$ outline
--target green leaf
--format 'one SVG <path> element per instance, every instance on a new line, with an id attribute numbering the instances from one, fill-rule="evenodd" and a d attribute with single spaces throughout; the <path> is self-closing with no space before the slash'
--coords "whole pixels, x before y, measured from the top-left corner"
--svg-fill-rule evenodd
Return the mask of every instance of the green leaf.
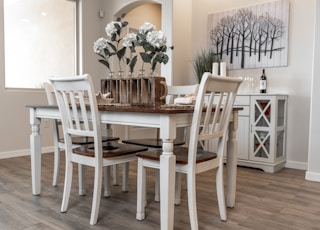
<path id="1" fill-rule="evenodd" d="M 110 70 L 110 66 L 108 61 L 102 59 L 98 60 L 100 64 L 101 63 L 104 65 Z"/>
<path id="2" fill-rule="evenodd" d="M 152 65 L 152 71 L 155 71 L 155 67 L 156 69 L 157 62 L 154 62 Z"/>
<path id="3" fill-rule="evenodd" d="M 164 54 L 162 60 L 163 58 L 162 62 L 165 64 L 167 64 L 169 60 L 169 59 L 168 55 Z"/>
<path id="4" fill-rule="evenodd" d="M 102 54 L 98 53 L 96 54 L 102 58 L 105 58 Z"/>
<path id="5" fill-rule="evenodd" d="M 116 39 L 116 34 L 113 34 L 111 38 L 111 41 L 115 41 Z"/>
<path id="6" fill-rule="evenodd" d="M 167 46 L 162 46 L 160 52 L 164 52 L 164 54 L 167 50 Z"/>
<path id="7" fill-rule="evenodd" d="M 118 31 L 121 30 L 121 26 L 119 24 L 115 23 L 114 25 Z"/>
<path id="8" fill-rule="evenodd" d="M 105 56 L 107 57 L 111 56 L 110 53 L 111 52 L 107 49 L 104 49 Z"/>
<path id="9" fill-rule="evenodd" d="M 141 41 L 145 41 L 146 39 L 146 35 L 141 33 L 138 33 L 137 35 L 137 39 Z"/>
<path id="10" fill-rule="evenodd" d="M 130 58 L 125 58 L 125 63 L 127 66 L 130 62 Z"/>
<path id="11" fill-rule="evenodd" d="M 134 70 L 134 68 L 137 62 L 137 55 L 133 57 L 131 61 L 129 67 L 130 65 L 130 72 L 133 72 Z"/>
<path id="12" fill-rule="evenodd" d="M 117 53 L 117 56 L 120 61 L 124 56 L 126 51 L 126 47 L 121 48 Z"/>
<path id="13" fill-rule="evenodd" d="M 131 54 L 132 53 L 136 53 L 136 51 L 134 45 L 129 47 L 130 49 Z"/>
<path id="14" fill-rule="evenodd" d="M 109 45 L 114 52 L 118 52 L 117 51 L 116 45 L 115 47 L 112 43 L 108 42 Z"/>
<path id="15" fill-rule="evenodd" d="M 162 54 L 158 53 L 154 56 L 153 63 L 156 62 L 157 62 L 161 63 L 162 59 L 161 60 L 161 55 Z"/>
<path id="16" fill-rule="evenodd" d="M 145 43 L 143 46 L 144 50 L 147 51 L 154 52 L 155 50 L 153 46 L 148 43 Z"/>
<path id="17" fill-rule="evenodd" d="M 140 55 L 143 61 L 143 62 L 147 63 L 151 63 L 151 59 L 149 55 L 147 53 L 141 52 Z"/>

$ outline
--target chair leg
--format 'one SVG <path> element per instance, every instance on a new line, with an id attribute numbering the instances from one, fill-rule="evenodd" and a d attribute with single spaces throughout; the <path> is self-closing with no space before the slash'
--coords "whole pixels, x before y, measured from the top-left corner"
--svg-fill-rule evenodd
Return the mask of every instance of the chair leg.
<path id="1" fill-rule="evenodd" d="M 65 171 L 65 175 L 64 188 L 63 197 L 61 207 L 61 212 L 66 212 L 68 208 L 68 206 L 70 195 L 72 183 L 73 168 L 73 164 L 71 162 L 67 162 L 65 167 L 66 167 Z"/>
<path id="2" fill-rule="evenodd" d="M 192 173 L 188 173 L 187 179 L 187 183 L 188 189 L 187 188 L 188 198 L 189 213 L 191 229 L 193 230 L 197 230 L 198 228 L 197 208 L 196 203 L 196 186 L 195 182 L 196 178 L 196 175 Z"/>
<path id="3" fill-rule="evenodd" d="M 123 164 L 123 168 L 122 181 L 122 191 L 124 192 L 128 192 L 127 184 L 127 180 L 129 176 L 129 162 L 127 162 Z"/>
<path id="4" fill-rule="evenodd" d="M 78 173 L 79 189 L 79 195 L 84 196 L 85 194 L 85 178 L 86 170 L 86 166 L 79 164 L 78 165 Z"/>
<path id="5" fill-rule="evenodd" d="M 175 202 L 174 200 L 175 205 L 180 205 L 181 203 L 181 173 L 176 172 L 175 190 Z"/>
<path id="6" fill-rule="evenodd" d="M 103 167 L 101 166 L 99 167 L 95 167 L 94 184 L 93 194 L 92 207 L 90 221 L 90 225 L 95 225 L 97 222 L 99 211 L 101 196 L 102 177 L 102 173 Z"/>
<path id="7" fill-rule="evenodd" d="M 106 198 L 111 196 L 111 182 L 110 178 L 111 170 L 111 166 L 108 166 L 104 167 L 104 197 L 106 197 Z"/>
<path id="8" fill-rule="evenodd" d="M 223 168 L 221 164 L 220 168 L 219 166 L 216 173 L 216 186 L 218 203 L 220 215 L 220 217 L 222 221 L 226 221 L 227 219 L 226 207 L 225 200 L 224 190 L 223 175 Z"/>
<path id="9" fill-rule="evenodd" d="M 155 171 L 155 196 L 154 200 L 157 202 L 160 202 L 160 171 L 161 170 L 157 169 Z"/>
<path id="10" fill-rule="evenodd" d="M 143 165 L 143 160 L 139 158 L 138 160 L 137 177 L 137 208 L 136 219 L 139 220 L 144 220 L 145 218 L 145 209 L 146 191 L 146 169 Z"/>
<path id="11" fill-rule="evenodd" d="M 54 146 L 54 164 L 53 179 L 52 186 L 57 186 L 59 170 L 60 166 L 60 150 L 57 143 L 55 143 Z"/>
<path id="12" fill-rule="evenodd" d="M 187 174 L 184 174 L 184 182 L 185 180 L 184 186 L 184 190 L 187 190 Z"/>
<path id="13" fill-rule="evenodd" d="M 114 186 L 118 186 L 119 185 L 118 180 L 118 165 L 114 165 L 112 166 L 113 168 L 113 184 Z"/>

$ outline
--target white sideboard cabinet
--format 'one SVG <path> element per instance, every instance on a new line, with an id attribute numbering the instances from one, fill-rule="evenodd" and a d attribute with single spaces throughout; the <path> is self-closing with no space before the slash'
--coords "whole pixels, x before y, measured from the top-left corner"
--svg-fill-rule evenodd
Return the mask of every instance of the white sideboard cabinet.
<path id="1" fill-rule="evenodd" d="M 287 103 L 287 95 L 277 94 L 240 94 L 236 97 L 235 106 L 243 107 L 243 110 L 239 111 L 239 119 L 237 135 L 238 141 L 238 165 L 260 168 L 266 172 L 275 172 L 284 167 L 286 159 L 286 125 Z"/>

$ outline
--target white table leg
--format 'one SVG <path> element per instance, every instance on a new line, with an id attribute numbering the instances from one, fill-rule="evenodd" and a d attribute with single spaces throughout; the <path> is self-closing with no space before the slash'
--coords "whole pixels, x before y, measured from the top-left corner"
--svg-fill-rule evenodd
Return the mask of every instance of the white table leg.
<path id="1" fill-rule="evenodd" d="M 234 111 L 232 115 L 233 117 L 233 122 L 230 122 L 229 127 L 229 136 L 227 146 L 227 207 L 233 208 L 235 205 L 236 189 L 237 167 L 238 144 L 237 140 L 237 136 L 236 134 L 238 126 L 238 112 Z"/>
<path id="2" fill-rule="evenodd" d="M 31 126 L 30 145 L 31 164 L 32 184 L 32 194 L 35 195 L 40 195 L 41 191 L 41 144 L 40 127 L 41 119 L 35 117 L 34 114 L 34 109 L 30 108 L 30 122 Z"/>
<path id="3" fill-rule="evenodd" d="M 166 117 L 161 119 L 160 133 L 160 137 L 163 141 L 163 152 L 160 158 L 160 192 L 161 196 L 160 203 L 161 227 L 161 230 L 169 230 L 173 229 L 174 221 L 174 204 L 175 182 L 175 173 L 176 157 L 173 153 L 173 141 L 176 136 L 176 124 L 173 118 Z"/>
<path id="4" fill-rule="evenodd" d="M 114 186 L 118 186 L 119 185 L 118 180 L 118 165 L 114 165 L 112 166 L 113 170 L 113 184 Z"/>

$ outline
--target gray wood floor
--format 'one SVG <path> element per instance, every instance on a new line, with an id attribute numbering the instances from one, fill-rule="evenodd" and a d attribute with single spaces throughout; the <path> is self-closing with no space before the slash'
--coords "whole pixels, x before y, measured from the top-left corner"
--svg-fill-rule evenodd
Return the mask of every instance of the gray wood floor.
<path id="1" fill-rule="evenodd" d="M 93 226 L 89 225 L 92 196 L 92 170 L 88 168 L 87 181 L 87 196 L 79 196 L 77 190 L 76 169 L 74 177 L 74 183 L 68 213 L 59 213 L 62 196 L 64 169 L 62 164 L 58 187 L 51 187 L 53 158 L 52 154 L 44 154 L 42 164 L 42 196 L 32 196 L 31 189 L 30 157 L 22 157 L 0 160 L 0 230 L 7 230 L 28 229 L 26 230 L 60 229 L 134 229 L 140 230 L 160 228 L 159 204 L 153 201 L 154 190 L 153 185 L 154 171 L 148 170 L 148 206 L 146 210 L 146 218 L 143 222 L 135 220 L 136 196 L 136 163 L 131 163 L 130 168 L 129 193 L 121 193 L 121 186 L 114 186 L 112 197 L 101 199 L 100 211 L 97 225 Z M 320 229 L 320 183 L 312 182 L 304 180 L 305 172 L 300 170 L 284 169 L 274 174 L 270 174 L 254 169 L 238 167 L 237 194 L 236 207 L 228 210 L 228 222 L 220 222 L 217 204 L 213 171 L 201 174 L 197 178 L 197 192 L 199 229 L 298 229 Z M 175 219 L 174 228 L 178 230 L 190 229 L 189 224 L 187 197 L 186 191 L 182 191 L 182 204 L 175 207 Z"/>

